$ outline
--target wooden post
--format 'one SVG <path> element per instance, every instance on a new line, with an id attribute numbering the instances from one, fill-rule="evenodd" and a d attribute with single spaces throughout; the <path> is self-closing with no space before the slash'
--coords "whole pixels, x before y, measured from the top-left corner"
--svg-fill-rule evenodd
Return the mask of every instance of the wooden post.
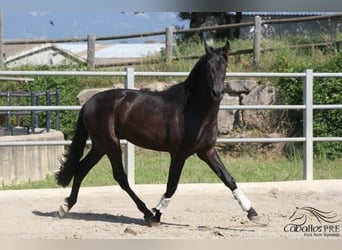
<path id="1" fill-rule="evenodd" d="M 166 62 L 171 62 L 172 58 L 172 48 L 174 27 L 172 26 L 166 28 Z"/>
<path id="2" fill-rule="evenodd" d="M 254 21 L 255 25 L 254 23 L 254 65 L 256 69 L 259 67 L 260 59 L 261 41 L 261 19 L 259 16 L 255 16 Z"/>
<path id="3" fill-rule="evenodd" d="M 96 36 L 94 35 L 88 35 L 88 41 L 87 58 L 87 62 L 88 70 L 95 70 L 95 46 Z"/>
<path id="4" fill-rule="evenodd" d="M 4 56 L 3 47 L 3 26 L 2 17 L 2 13 L 0 10 L 0 70 L 3 70 L 4 68 L 4 59 L 3 54 Z"/>

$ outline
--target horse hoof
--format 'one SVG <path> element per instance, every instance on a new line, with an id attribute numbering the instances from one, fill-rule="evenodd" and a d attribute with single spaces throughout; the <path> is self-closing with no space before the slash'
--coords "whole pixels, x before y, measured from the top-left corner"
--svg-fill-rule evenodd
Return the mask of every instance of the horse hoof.
<path id="1" fill-rule="evenodd" d="M 252 220 L 250 219 L 256 216 L 258 216 L 258 215 L 254 208 L 252 207 L 247 211 L 248 214 L 247 215 L 248 219 Z"/>
<path id="2" fill-rule="evenodd" d="M 156 216 L 145 216 L 144 219 L 146 223 L 147 221 L 148 226 L 152 227 L 159 226 L 160 224 L 160 220 L 158 220 L 154 217 Z"/>
<path id="3" fill-rule="evenodd" d="M 267 226 L 267 224 L 266 223 L 262 221 L 262 217 L 258 215 L 256 211 L 252 208 L 248 211 L 248 212 L 247 216 L 250 222 L 251 222 L 258 225 L 263 226 Z"/>
<path id="4" fill-rule="evenodd" d="M 252 222 L 257 222 L 255 221 L 259 220 L 259 217 L 257 213 L 254 209 L 253 207 L 251 208 L 247 211 L 248 214 L 247 215 L 248 219 Z"/>
<path id="5" fill-rule="evenodd" d="M 266 227 L 268 226 L 268 222 L 264 220 L 266 219 L 265 218 L 261 216 L 253 216 L 249 218 L 249 221 L 255 225 L 261 227 Z"/>
<path id="6" fill-rule="evenodd" d="M 64 204 L 60 206 L 58 212 L 58 217 L 61 218 L 65 217 L 65 216 L 69 210 L 68 206 Z"/>
<path id="7" fill-rule="evenodd" d="M 160 225 L 160 221 L 157 220 L 153 217 L 150 221 L 150 226 L 152 227 L 156 227 Z"/>
<path id="8" fill-rule="evenodd" d="M 154 208 L 151 210 L 156 214 L 152 215 L 149 215 L 144 217 L 145 221 L 147 222 L 150 227 L 152 227 L 159 226 L 160 224 L 160 220 L 162 213 L 161 215 L 160 211 Z"/>
<path id="9" fill-rule="evenodd" d="M 260 217 L 257 215 L 251 216 L 247 215 L 248 218 L 250 222 L 257 224 L 261 223 L 260 222 Z"/>

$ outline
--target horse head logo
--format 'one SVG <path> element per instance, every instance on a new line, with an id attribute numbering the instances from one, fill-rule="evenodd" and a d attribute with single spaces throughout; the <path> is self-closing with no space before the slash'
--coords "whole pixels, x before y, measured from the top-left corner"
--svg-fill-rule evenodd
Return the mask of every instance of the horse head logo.
<path id="1" fill-rule="evenodd" d="M 292 222 L 298 226 L 301 226 L 310 221 L 314 220 L 322 224 L 322 222 L 331 223 L 336 223 L 340 221 L 340 219 L 337 219 L 337 214 L 332 211 L 327 212 L 311 207 L 302 207 L 300 208 L 296 207 L 296 209 L 293 213 L 289 218 Z"/>

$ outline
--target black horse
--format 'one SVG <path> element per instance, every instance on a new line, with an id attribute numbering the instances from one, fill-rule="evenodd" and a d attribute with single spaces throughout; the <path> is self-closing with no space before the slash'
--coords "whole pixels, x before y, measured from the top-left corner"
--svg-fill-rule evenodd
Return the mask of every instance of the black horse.
<path id="1" fill-rule="evenodd" d="M 227 56 L 230 46 L 228 41 L 224 47 L 215 49 L 205 44 L 206 54 L 201 57 L 194 67 L 185 81 L 160 92 L 139 91 L 126 89 L 105 91 L 95 95 L 85 103 L 79 114 L 75 134 L 65 161 L 56 175 L 57 183 L 66 187 L 74 177 L 71 193 L 59 210 L 60 217 L 64 216 L 76 202 L 81 182 L 95 164 L 106 154 L 111 162 L 114 178 L 135 202 L 138 208 L 144 215 L 145 220 L 151 225 L 159 223 L 161 215 L 176 190 L 185 160 L 190 156 L 196 153 L 217 175 L 231 191 L 251 220 L 256 218 L 257 214 L 244 194 L 238 189 L 234 179 L 228 172 L 221 161 L 214 146 L 217 138 L 217 116 L 224 89 L 224 82 L 228 60 Z M 149 149 L 169 152 L 171 160 L 166 192 L 162 196 L 156 207 L 150 211 L 146 206 L 132 190 L 130 186 L 123 166 L 120 139 L 126 139 L 136 145 Z M 87 137 L 91 138 L 92 146 L 88 154 L 81 160 Z"/>

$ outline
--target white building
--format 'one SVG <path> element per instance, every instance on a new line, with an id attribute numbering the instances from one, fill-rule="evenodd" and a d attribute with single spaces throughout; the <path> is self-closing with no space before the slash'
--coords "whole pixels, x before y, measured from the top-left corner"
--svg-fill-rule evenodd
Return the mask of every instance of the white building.
<path id="1" fill-rule="evenodd" d="M 3 52 L 4 50 L 4 60 L 7 67 L 12 68 L 20 67 L 26 65 L 43 65 L 54 66 L 64 64 L 73 64 L 86 63 L 87 57 L 87 43 L 62 43 L 58 44 L 36 44 L 14 45 L 4 45 Z M 140 60 L 146 57 L 160 52 L 166 45 L 162 43 L 123 44 L 112 44 L 106 43 L 104 44 L 96 44 L 95 51 L 95 63 L 97 66 L 112 65 L 119 63 L 132 63 Z"/>

